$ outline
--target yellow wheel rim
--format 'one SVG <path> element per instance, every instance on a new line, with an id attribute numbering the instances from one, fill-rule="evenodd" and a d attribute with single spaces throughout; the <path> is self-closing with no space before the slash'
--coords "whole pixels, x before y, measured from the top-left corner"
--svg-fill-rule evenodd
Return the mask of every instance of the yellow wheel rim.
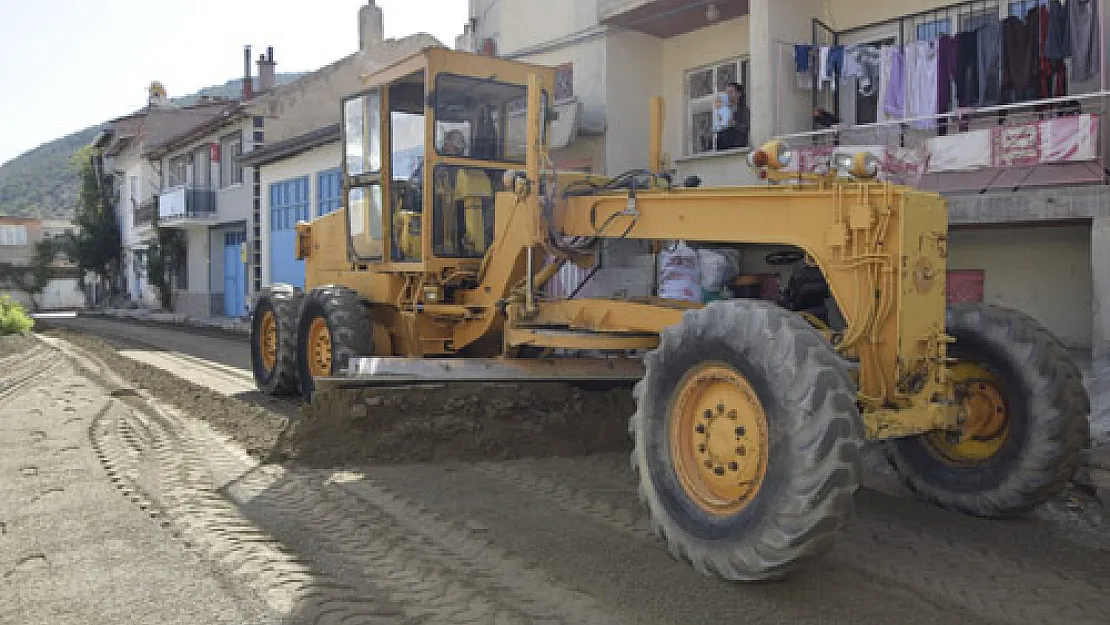
<path id="1" fill-rule="evenodd" d="M 736 369 L 724 363 L 705 363 L 688 372 L 681 382 L 671 409 L 670 422 L 670 455 L 681 485 L 689 497 L 706 512 L 720 516 L 734 515 L 744 509 L 758 493 L 766 472 L 768 443 L 767 420 L 762 405 L 750 384 Z"/>
<path id="2" fill-rule="evenodd" d="M 959 431 L 934 431 L 927 434 L 926 438 L 936 452 L 947 461 L 955 464 L 978 463 L 989 459 L 999 452 L 1008 437 L 1010 429 L 1010 414 L 999 382 L 996 376 L 978 364 L 957 362 L 950 370 L 950 376 L 961 397 L 966 417 Z"/>
<path id="3" fill-rule="evenodd" d="M 325 377 L 330 375 L 332 359 L 330 331 L 324 318 L 315 317 L 310 325 L 307 338 L 307 351 L 309 371 L 313 377 Z"/>
<path id="4" fill-rule="evenodd" d="M 259 337 L 261 358 L 264 369 L 268 372 L 272 372 L 276 366 L 277 358 L 277 325 L 275 316 L 273 310 L 265 310 L 261 321 Z"/>

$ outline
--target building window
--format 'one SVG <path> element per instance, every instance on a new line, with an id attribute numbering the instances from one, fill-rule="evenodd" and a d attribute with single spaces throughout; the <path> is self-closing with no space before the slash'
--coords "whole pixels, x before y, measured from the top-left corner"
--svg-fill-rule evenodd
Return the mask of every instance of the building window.
<path id="1" fill-rule="evenodd" d="M 279 231 L 292 229 L 298 221 L 307 221 L 309 217 L 309 176 L 297 178 L 270 184 L 270 231 Z"/>
<path id="2" fill-rule="evenodd" d="M 341 169 L 337 168 L 318 173 L 317 186 L 317 215 L 325 215 L 335 211 L 340 207 L 342 195 Z"/>
<path id="3" fill-rule="evenodd" d="M 719 145 L 722 135 L 716 131 L 722 124 L 714 124 L 715 114 L 720 110 L 719 106 L 728 102 L 726 90 L 730 83 L 740 83 L 744 103 L 749 102 L 747 81 L 749 63 L 747 58 L 735 58 L 712 65 L 688 70 L 685 75 L 686 101 L 687 148 L 691 154 L 698 154 L 736 147 L 746 147 L 749 142 L 746 137 L 737 145 L 729 144 Z"/>
<path id="4" fill-rule="evenodd" d="M 167 179 L 167 187 L 172 188 L 184 185 L 186 184 L 188 164 L 188 155 L 180 155 L 169 159 L 169 169 Z"/>
<path id="5" fill-rule="evenodd" d="M 195 150 L 192 155 L 193 163 L 193 174 L 192 187 L 196 188 L 205 189 L 210 188 L 211 168 L 211 151 L 207 144 Z"/>
<path id="6" fill-rule="evenodd" d="M 27 246 L 27 229 L 26 225 L 18 224 L 16 225 L 0 225 L 0 245 L 5 246 Z"/>
<path id="7" fill-rule="evenodd" d="M 1021 0 L 1017 1 L 1009 2 L 1009 15 L 1024 19 L 1030 10 L 1038 6 L 1044 6 L 1048 4 L 1048 0 Z"/>
<path id="8" fill-rule="evenodd" d="M 129 199 L 133 208 L 137 208 L 140 202 L 139 193 L 139 180 L 138 176 L 131 175 L 128 180 L 129 182 Z"/>
<path id="9" fill-rule="evenodd" d="M 243 183 L 243 169 L 239 162 L 242 154 L 242 133 L 238 132 L 221 138 L 220 145 L 220 169 L 221 187 L 227 187 Z"/>
<path id="10" fill-rule="evenodd" d="M 951 34 L 951 20 L 947 18 L 934 20 L 921 23 L 916 26 L 916 40 L 921 41 L 936 39 L 945 34 Z"/>

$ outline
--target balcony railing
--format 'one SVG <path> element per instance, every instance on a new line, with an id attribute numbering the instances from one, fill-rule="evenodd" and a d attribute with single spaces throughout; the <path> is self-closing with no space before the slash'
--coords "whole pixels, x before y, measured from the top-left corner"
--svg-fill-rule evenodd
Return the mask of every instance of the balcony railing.
<path id="1" fill-rule="evenodd" d="M 216 222 L 216 198 L 215 191 L 210 189 L 180 187 L 161 194 L 159 198 L 158 209 L 158 220 L 161 225 L 169 227 L 186 227 L 192 225 L 209 225 Z"/>
<path id="2" fill-rule="evenodd" d="M 1110 91 L 975 109 L 959 110 L 937 115 L 857 125 L 843 125 L 778 137 L 797 155 L 790 169 L 814 173 L 826 171 L 837 154 L 871 153 L 880 161 L 879 178 L 936 192 L 981 192 L 1045 186 L 1107 183 L 1103 126 Z"/>

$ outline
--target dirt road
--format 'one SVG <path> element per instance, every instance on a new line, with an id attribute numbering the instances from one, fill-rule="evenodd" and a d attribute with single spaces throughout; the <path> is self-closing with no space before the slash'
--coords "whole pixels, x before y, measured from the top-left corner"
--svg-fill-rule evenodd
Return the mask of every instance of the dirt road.
<path id="1" fill-rule="evenodd" d="M 1013 522 L 984 522 L 926 506 L 895 490 L 862 489 L 857 498 L 858 515 L 829 556 L 790 581 L 745 586 L 712 581 L 673 561 L 653 535 L 637 501 L 626 451 L 619 449 L 578 457 L 540 457 L 492 461 L 477 454 L 465 461 L 407 462 L 402 453 L 386 464 L 328 463 L 320 452 L 304 463 L 296 452 L 310 440 L 291 435 L 286 417 L 262 406 L 247 406 L 250 396 L 222 393 L 215 380 L 224 374 L 198 371 L 190 358 L 205 358 L 230 367 L 248 351 L 244 341 L 211 336 L 200 340 L 184 332 L 81 320 L 66 323 L 70 329 L 103 336 L 118 349 L 163 352 L 157 366 L 143 365 L 92 339 L 74 337 L 73 357 L 106 380 L 117 370 L 140 395 L 121 398 L 131 409 L 101 416 L 89 432 L 107 476 L 122 479 L 136 507 L 159 512 L 151 526 L 167 521 L 193 552 L 241 592 L 260 597 L 287 622 L 341 621 L 383 623 L 687 623 L 718 621 L 775 623 L 1104 623 L 1110 611 L 1110 556 L 1100 522 L 1105 510 L 1084 501 L 1060 502 L 1052 510 Z"/>

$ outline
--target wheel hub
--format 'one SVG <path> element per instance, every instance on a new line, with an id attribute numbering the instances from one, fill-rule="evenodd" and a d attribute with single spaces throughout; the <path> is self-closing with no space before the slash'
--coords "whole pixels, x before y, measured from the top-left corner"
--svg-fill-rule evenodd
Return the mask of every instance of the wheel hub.
<path id="1" fill-rule="evenodd" d="M 933 448 L 946 460 L 952 463 L 972 463 L 988 460 L 1000 450 L 1008 436 L 1010 419 L 1009 410 L 999 381 L 995 375 L 980 365 L 969 363 L 958 363 L 951 369 L 950 374 L 961 398 L 964 416 L 959 429 L 945 432 L 931 432 L 926 436 Z"/>
<path id="2" fill-rule="evenodd" d="M 277 325 L 275 316 L 273 310 L 266 310 L 263 315 L 260 325 L 259 339 L 261 356 L 263 367 L 268 372 L 273 371 L 276 365 L 277 359 Z"/>
<path id="3" fill-rule="evenodd" d="M 313 377 L 325 377 L 331 374 L 331 366 L 332 360 L 330 331 L 324 318 L 318 317 L 312 321 L 309 328 L 307 344 L 309 370 Z"/>
<path id="4" fill-rule="evenodd" d="M 757 494 L 766 471 L 767 455 L 767 421 L 763 408 L 749 382 L 733 367 L 720 363 L 700 365 L 687 374 L 680 384 L 671 413 L 671 456 L 682 487 L 695 503 L 704 510 L 716 515 L 732 515 L 742 510 Z"/>

